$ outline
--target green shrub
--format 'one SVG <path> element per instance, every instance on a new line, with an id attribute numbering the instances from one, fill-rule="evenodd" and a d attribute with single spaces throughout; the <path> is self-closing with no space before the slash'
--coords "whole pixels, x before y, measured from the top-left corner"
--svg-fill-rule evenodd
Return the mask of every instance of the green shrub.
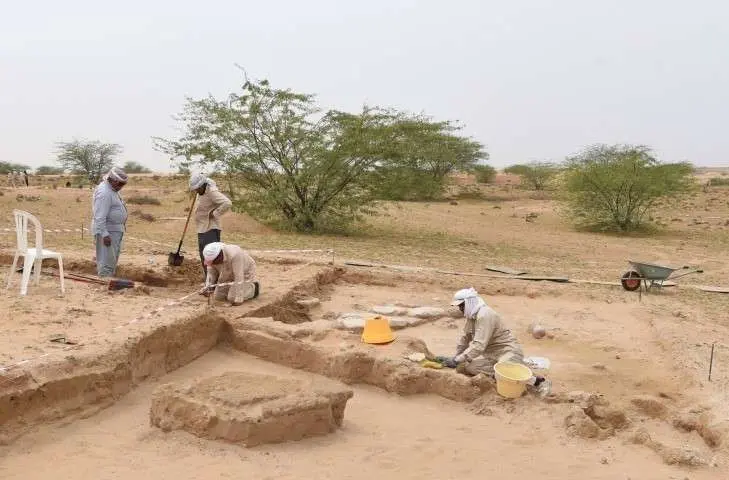
<path id="1" fill-rule="evenodd" d="M 649 218 L 651 210 L 660 198 L 671 197 L 692 190 L 695 186 L 693 166 L 687 163 L 663 164 L 653 157 L 648 147 L 625 145 L 597 145 L 588 148 L 578 155 L 567 160 L 567 169 L 564 181 L 564 192 L 571 218 L 577 226 L 594 230 L 627 232 L 641 228 Z"/>
<path id="2" fill-rule="evenodd" d="M 473 167 L 473 171 L 477 182 L 480 183 L 491 183 L 494 179 L 497 173 L 495 168 L 489 165 L 477 165 Z"/>

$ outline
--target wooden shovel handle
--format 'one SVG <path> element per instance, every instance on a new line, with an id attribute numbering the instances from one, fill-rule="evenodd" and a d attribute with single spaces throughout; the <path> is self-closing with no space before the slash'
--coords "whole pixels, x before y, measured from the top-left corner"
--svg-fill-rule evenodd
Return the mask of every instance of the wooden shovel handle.
<path id="1" fill-rule="evenodd" d="M 178 249 L 177 253 L 179 254 L 189 223 L 193 209 L 197 197 L 196 193 L 192 198 L 192 202 L 191 202 L 187 218 Z"/>

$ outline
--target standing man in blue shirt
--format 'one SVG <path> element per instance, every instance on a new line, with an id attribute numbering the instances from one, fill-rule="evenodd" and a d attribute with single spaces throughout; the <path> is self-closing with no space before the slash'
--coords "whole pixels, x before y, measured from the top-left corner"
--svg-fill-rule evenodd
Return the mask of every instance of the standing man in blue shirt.
<path id="1" fill-rule="evenodd" d="M 92 209 L 92 221 L 91 230 L 95 238 L 97 273 L 99 277 L 113 277 L 116 270 L 121 248 L 128 212 L 119 192 L 127 183 L 128 177 L 122 169 L 113 166 L 94 191 Z"/>

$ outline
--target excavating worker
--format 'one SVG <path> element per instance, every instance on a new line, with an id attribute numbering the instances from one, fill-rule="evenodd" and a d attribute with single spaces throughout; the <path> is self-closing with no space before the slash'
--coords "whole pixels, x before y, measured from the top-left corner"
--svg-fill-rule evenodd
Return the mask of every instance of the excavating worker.
<path id="1" fill-rule="evenodd" d="M 95 189 L 93 195 L 91 231 L 95 238 L 97 273 L 99 277 L 112 277 L 115 273 L 120 253 L 128 214 L 126 207 L 120 196 L 119 191 L 127 184 L 128 176 L 121 168 L 112 167 L 102 181 Z"/>
<path id="2" fill-rule="evenodd" d="M 189 190 L 197 193 L 199 202 L 196 210 L 195 217 L 198 235 L 198 241 L 200 257 L 203 268 L 203 277 L 206 278 L 207 270 L 203 256 L 203 250 L 208 244 L 221 241 L 221 230 L 220 217 L 230 209 L 232 205 L 232 201 L 219 191 L 214 181 L 202 174 L 192 174 L 189 183 Z"/>
<path id="3" fill-rule="evenodd" d="M 524 364 L 522 348 L 512 333 L 504 324 L 499 314 L 487 305 L 474 288 L 466 288 L 455 292 L 451 306 L 457 306 L 466 319 L 461 337 L 456 350 L 456 355 L 452 357 L 438 357 L 437 360 L 445 366 L 451 368 L 456 368 L 458 372 L 473 376 L 481 373 L 494 377 L 494 365 L 499 362 L 508 362 Z M 543 397 L 549 394 L 551 390 L 551 381 L 541 376 L 533 376 L 527 381 L 528 389 Z"/>
<path id="4" fill-rule="evenodd" d="M 253 258 L 245 251 L 236 245 L 214 242 L 206 245 L 202 252 L 207 273 L 205 287 L 202 293 L 206 296 L 213 294 L 216 300 L 227 300 L 234 306 L 241 305 L 244 301 L 256 298 L 259 294 L 260 286 L 256 278 L 256 264 Z"/>

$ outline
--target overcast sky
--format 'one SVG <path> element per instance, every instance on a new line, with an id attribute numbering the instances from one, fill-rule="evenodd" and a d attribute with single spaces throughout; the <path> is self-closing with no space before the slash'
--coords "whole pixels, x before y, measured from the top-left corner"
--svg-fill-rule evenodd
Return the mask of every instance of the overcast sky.
<path id="1" fill-rule="evenodd" d="M 485 144 L 496 167 L 532 160 L 559 160 L 592 143 L 640 143 L 652 146 L 663 161 L 688 160 L 701 165 L 729 165 L 729 135 L 724 133 L 729 113 L 729 4 L 721 1 L 644 0 L 600 2 L 580 0 L 521 0 L 517 1 L 437 0 L 287 0 L 249 1 L 127 0 L 120 2 L 82 0 L 6 1 L 2 2 L 0 18 L 0 160 L 37 166 L 54 162 L 54 143 L 76 137 L 120 143 L 125 149 L 119 163 L 132 159 L 160 171 L 169 169 L 169 159 L 153 150 L 151 137 L 175 135 L 172 116 L 181 110 L 186 96 L 225 95 L 242 85 L 241 73 L 233 64 L 242 64 L 253 78 L 268 78 L 273 85 L 316 94 L 324 108 L 358 110 L 364 102 L 430 114 L 439 119 L 461 120 L 467 133 Z"/>

